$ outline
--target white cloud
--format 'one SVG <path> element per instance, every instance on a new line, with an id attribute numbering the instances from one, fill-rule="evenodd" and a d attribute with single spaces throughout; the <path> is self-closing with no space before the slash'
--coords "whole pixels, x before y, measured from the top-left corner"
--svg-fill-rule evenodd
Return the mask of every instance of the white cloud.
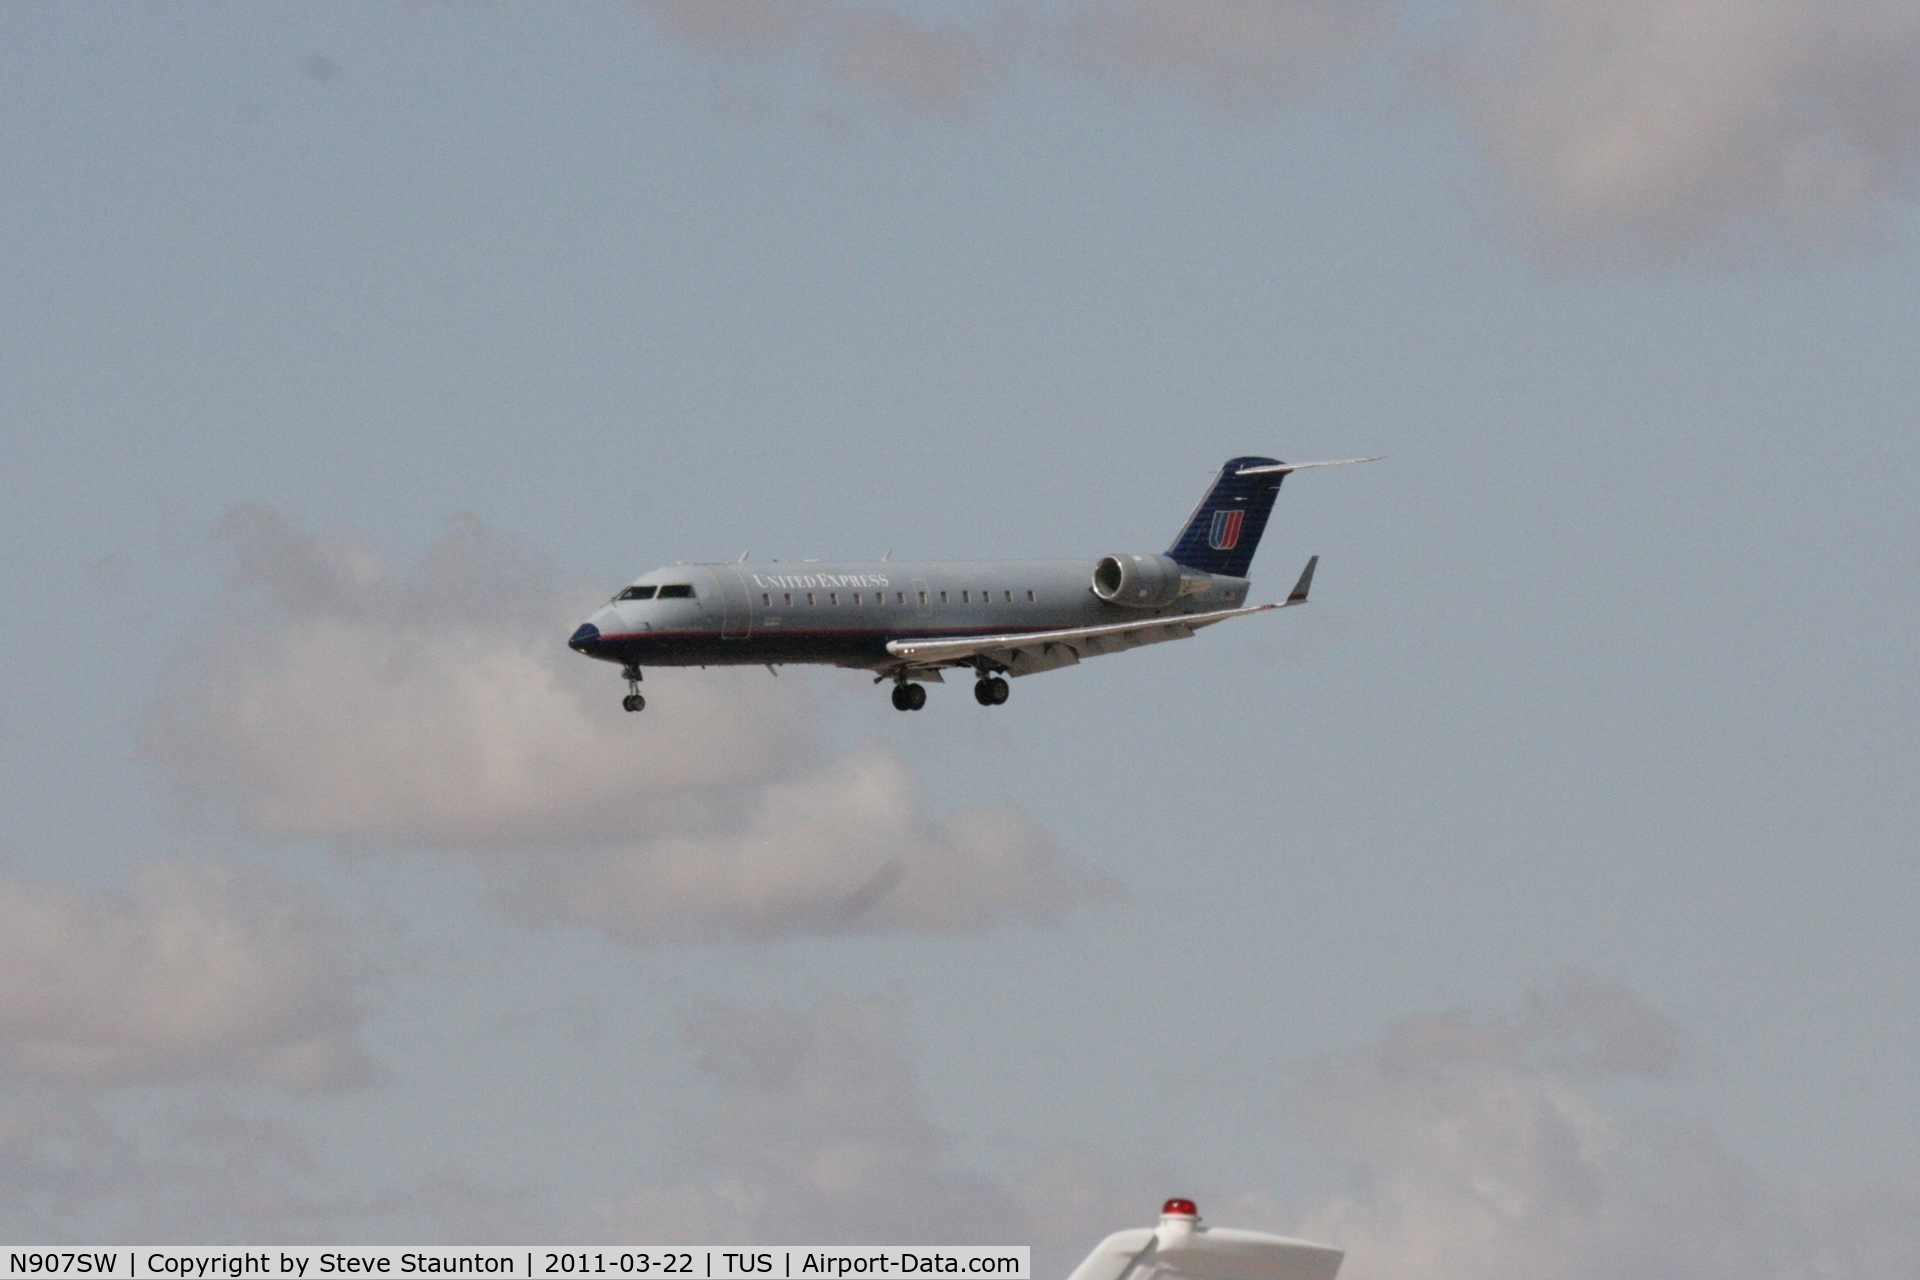
<path id="1" fill-rule="evenodd" d="M 1348 1164 L 1354 1189 L 1313 1206 L 1285 1225 L 1349 1250 L 1342 1280 L 1697 1280 L 1910 1275 L 1920 1251 L 1920 1203 L 1841 1199 L 1773 1184 L 1726 1149 L 1707 1124 L 1664 1113 L 1634 1114 L 1605 1099 L 1601 1081 L 1664 1076 L 1675 1067 L 1677 1036 L 1664 1019 L 1621 990 L 1577 979 L 1530 1002 L 1521 1018 L 1418 1017 L 1394 1027 L 1377 1047 L 1322 1059 L 1309 1073 L 1298 1098 L 1302 1114 L 1328 1149 Z"/>
<path id="2" fill-rule="evenodd" d="M 138 866 L 125 889 L 93 889 L 0 874 L 0 1236 L 11 1239 L 79 1240 L 326 1236 L 338 1222 L 365 1220 L 370 1209 L 321 1194 L 325 1180 L 291 1132 L 208 1100 L 243 1097 L 258 1085 L 296 1096 L 335 1092 L 376 1081 L 383 1073 L 360 1041 L 378 974 L 365 957 L 360 932 L 317 892 L 269 871 L 228 863 L 163 859 Z"/>
<path id="3" fill-rule="evenodd" d="M 1438 57 L 1417 59 L 1458 107 L 1486 154 L 1516 228 L 1534 251 L 1556 261 L 1667 261 L 1690 254 L 1819 249 L 1874 240 L 1893 205 L 1911 198 L 1920 169 L 1920 0 L 1476 0 L 1464 10 L 1469 34 Z M 905 6 L 828 0 L 641 0 L 668 32 L 748 66 L 790 60 L 832 86 L 924 114 L 955 114 L 1022 68 L 1048 68 L 1123 89 L 1158 82 L 1235 110 L 1299 98 L 1394 40 L 1397 13 L 1385 0 L 1124 0 L 1114 3 L 966 8 L 956 21 L 927 21 Z"/>
<path id="4" fill-rule="evenodd" d="M 1394 30 L 1392 10 L 1377 0 L 1131 0 L 1127 3 L 1094 5 L 1084 11 L 1069 25 L 1070 41 L 1089 64 L 1110 76 L 1158 78 L 1234 108 L 1298 95 L 1321 84 L 1329 74 L 1385 44 Z"/>
<path id="5" fill-rule="evenodd" d="M 264 1081 L 298 1091 L 325 1091 L 365 1082 L 378 1073 L 357 1040 L 368 974 L 355 959 L 343 921 L 286 883 L 263 872 L 230 866 L 165 861 L 143 867 L 127 892 L 100 892 L 0 878 L 0 1069 L 18 1078 L 82 1087 L 207 1076 Z"/>
<path id="6" fill-rule="evenodd" d="M 877 1239 L 954 1240 L 999 1239 L 1015 1211 L 1011 1199 L 988 1179 L 956 1170 L 949 1161 L 949 1139 L 924 1118 L 919 1091 L 894 1010 L 872 1001 L 830 1001 L 809 1012 L 712 1005 L 688 1020 L 687 1035 L 700 1071 L 717 1092 L 711 1127 L 687 1142 L 674 1163 L 682 1176 L 634 1191 L 595 1210 L 589 1225 L 621 1239 L 857 1242 Z"/>
<path id="7" fill-rule="evenodd" d="M 62 1090 L 15 1086 L 0 1087 L 0 1237 L 51 1244 L 271 1242 L 284 1243 L 421 1239 L 438 1215 L 433 1193 L 345 1195 L 294 1131 L 189 1094 L 134 1108 Z"/>
<path id="8" fill-rule="evenodd" d="M 789 55 L 816 69 L 826 82 L 917 113 L 955 115 L 1026 62 L 1071 70 L 1120 86 L 1155 79 L 1233 106 L 1293 96 L 1385 42 L 1392 30 L 1391 8 L 1381 0 L 1142 0 L 1069 6 L 975 6 L 958 22 L 927 22 L 903 6 L 809 0 L 641 0 L 669 33 L 734 58 L 756 63 Z"/>
<path id="9" fill-rule="evenodd" d="M 576 1228 L 584 1237 L 672 1242 L 740 1241 L 1053 1243 L 1063 1239 L 1084 1250 L 1105 1233 L 1151 1214 L 1157 1192 L 1115 1174 L 1115 1161 L 1094 1150 L 1045 1152 L 1032 1178 L 1017 1187 L 958 1165 L 949 1136 L 929 1122 L 896 1007 L 876 1000 L 828 1000 L 807 1011 L 711 1004 L 686 1020 L 686 1035 L 702 1077 L 713 1090 L 713 1118 L 705 1130 L 682 1141 L 671 1176 L 595 1205 Z"/>
<path id="10" fill-rule="evenodd" d="M 659 804 L 773 776 L 803 747 L 803 698 L 795 682 L 757 684 L 746 697 L 734 680 L 682 678 L 640 718 L 618 712 L 612 670 L 572 655 L 563 642 L 588 602 L 562 597 L 547 566 L 491 539 L 477 520 L 462 518 L 410 576 L 394 577 L 358 545 L 306 538 L 267 510 L 238 512 L 224 530 L 239 556 L 230 608 L 218 624 L 196 638 L 169 689 L 150 709 L 142 740 L 176 800 L 189 812 L 220 815 L 243 835 L 271 842 L 318 838 L 352 846 L 489 847 L 540 841 L 618 838 Z"/>
<path id="11" fill-rule="evenodd" d="M 639 0 L 673 35 L 744 56 L 764 56 L 783 51 L 804 41 L 823 24 L 831 21 L 836 10 L 823 0 Z"/>
<path id="12" fill-rule="evenodd" d="M 1910 195 L 1920 154 L 1920 2 L 1900 0 L 1487 0 L 1475 12 L 1481 30 L 1445 79 L 1502 179 L 1526 235 L 1545 252 L 1557 256 L 1662 258 L 1714 246 L 1818 246 L 1870 234 L 1891 201 Z"/>
<path id="13" fill-rule="evenodd" d="M 1643 1096 L 1678 1069 L 1680 1035 L 1666 1019 L 1623 989 L 1577 977 L 1529 998 L 1515 1017 L 1419 1016 L 1390 1027 L 1377 1045 L 1316 1059 L 1290 1095 L 1294 1119 L 1348 1170 L 1346 1190 L 1293 1201 L 1256 1186 L 1203 1203 L 1209 1222 L 1325 1240 L 1348 1250 L 1342 1280 L 1893 1280 L 1920 1266 L 1920 1198 L 1782 1186 L 1740 1161 L 1703 1122 L 1622 1102 L 1634 1080 Z M 709 1094 L 710 1116 L 681 1138 L 667 1174 L 598 1203 L 566 1230 L 582 1239 L 1023 1241 L 1044 1247 L 1050 1265 L 1068 1266 L 1108 1232 L 1150 1222 L 1161 1198 L 1190 1189 L 1162 1147 L 1134 1151 L 1062 1146 L 1036 1151 L 1023 1173 L 982 1174 L 959 1164 L 950 1137 L 928 1121 L 896 1006 L 875 1000 L 829 1000 L 810 1010 L 709 1005 L 688 1018 L 684 1031 Z"/>
<path id="14" fill-rule="evenodd" d="M 925 23 L 892 7 L 843 5 L 824 0 L 640 0 L 671 34 L 736 58 L 757 61 L 798 53 L 831 84 L 865 94 L 884 104 L 927 115 L 951 115 L 967 108 L 1004 68 L 1004 41 L 1011 30 L 1002 11 L 991 11 L 985 20 L 966 25 Z"/>
<path id="15" fill-rule="evenodd" d="M 526 874 L 511 896 L 517 910 L 585 922 L 631 940 L 692 937 L 719 931 L 762 937 L 795 933 L 980 931 L 1006 921 L 1054 923 L 1081 901 L 1110 895 L 1106 882 L 1064 860 L 1045 833 L 1017 810 L 969 811 L 936 822 L 923 813 L 916 778 L 895 755 L 870 748 L 831 762 L 817 773 L 770 784 L 749 797 L 729 829 L 665 833 L 647 845 L 562 852 L 526 862 Z"/>
<path id="16" fill-rule="evenodd" d="M 848 15 L 841 27 L 831 68 L 837 81 L 882 99 L 927 114 L 954 114 L 975 100 L 1003 69 L 1002 60 L 982 39 L 968 30 L 928 26 L 891 10 Z"/>
<path id="17" fill-rule="evenodd" d="M 911 770 L 882 747 L 835 759 L 818 741 L 802 682 L 746 671 L 650 673 L 648 711 L 637 717 L 618 711 L 615 672 L 567 651 L 563 640 L 588 605 L 560 591 L 549 568 L 491 538 L 477 520 L 463 518 L 409 575 L 391 575 L 358 546 L 306 538 L 264 510 L 238 515 L 226 530 L 240 556 L 227 613 L 201 632 L 148 717 L 143 746 L 182 812 L 260 842 L 318 839 L 340 846 L 465 853 L 491 872 L 517 912 L 589 924 L 628 941 L 902 930 L 973 931 L 1004 921 L 1055 922 L 1080 903 L 1112 896 L 1111 882 L 1067 858 L 1036 825 L 1014 810 L 928 814 Z"/>

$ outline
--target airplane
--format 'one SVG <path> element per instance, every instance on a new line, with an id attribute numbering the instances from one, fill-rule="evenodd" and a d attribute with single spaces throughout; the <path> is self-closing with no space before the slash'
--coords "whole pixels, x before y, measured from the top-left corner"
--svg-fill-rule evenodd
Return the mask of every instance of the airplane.
<path id="1" fill-rule="evenodd" d="M 944 683 L 943 670 L 972 669 L 976 699 L 983 707 L 1004 704 L 1009 695 L 1008 679 L 1077 664 L 1082 659 L 1180 638 L 1225 620 L 1306 603 L 1319 556 L 1311 557 L 1283 603 L 1248 606 L 1248 571 L 1284 478 L 1297 470 L 1375 461 L 1377 457 L 1298 463 L 1248 455 L 1228 460 L 1166 553 L 1109 555 L 1096 560 L 787 562 L 682 564 L 642 574 L 577 628 L 567 643 L 582 655 L 620 665 L 629 690 L 622 704 L 631 713 L 645 708 L 639 687 L 645 666 L 767 665 L 818 663 L 873 671 L 875 683 L 893 680 L 892 705 L 905 712 L 924 707 L 927 682 Z"/>
<path id="2" fill-rule="evenodd" d="M 1282 1236 L 1203 1225 L 1194 1201 L 1176 1197 L 1165 1202 L 1158 1228 L 1121 1231 L 1106 1237 L 1073 1272 L 1068 1280 L 1335 1280 L 1345 1254 L 1341 1249 Z"/>

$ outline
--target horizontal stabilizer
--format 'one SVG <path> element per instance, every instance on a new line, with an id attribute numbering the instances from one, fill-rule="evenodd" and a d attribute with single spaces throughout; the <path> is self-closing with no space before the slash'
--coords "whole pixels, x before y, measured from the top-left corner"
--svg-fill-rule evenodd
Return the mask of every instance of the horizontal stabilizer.
<path id="1" fill-rule="evenodd" d="M 1273 475 L 1284 475 L 1298 470 L 1369 462 L 1383 459 L 1387 455 L 1377 455 L 1366 457 L 1337 460 L 1293 463 L 1278 462 L 1270 464 L 1241 467 L 1234 472 L 1234 476 Z"/>

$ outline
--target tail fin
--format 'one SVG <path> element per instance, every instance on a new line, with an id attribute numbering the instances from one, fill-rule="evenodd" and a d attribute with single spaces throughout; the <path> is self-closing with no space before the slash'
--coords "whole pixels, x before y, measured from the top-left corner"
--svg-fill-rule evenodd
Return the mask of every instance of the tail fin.
<path id="1" fill-rule="evenodd" d="M 1205 573 L 1245 578 L 1287 471 L 1263 470 L 1255 474 L 1240 474 L 1244 469 L 1280 466 L 1275 459 L 1260 457 L 1238 457 L 1227 462 L 1167 554 L 1178 563 Z"/>
<path id="2" fill-rule="evenodd" d="M 1369 462 L 1381 459 L 1377 456 L 1318 462 L 1286 463 L 1263 457 L 1241 457 L 1228 461 L 1167 554 L 1180 565 L 1217 575 L 1245 578 L 1285 475 L 1297 470 Z"/>

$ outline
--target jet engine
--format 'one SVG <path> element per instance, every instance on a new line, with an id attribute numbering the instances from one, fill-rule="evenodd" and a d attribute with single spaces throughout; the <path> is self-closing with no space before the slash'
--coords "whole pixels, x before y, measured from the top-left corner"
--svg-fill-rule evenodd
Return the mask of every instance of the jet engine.
<path id="1" fill-rule="evenodd" d="M 1205 590 L 1213 581 L 1209 575 L 1186 568 L 1165 555 L 1119 555 L 1104 557 L 1096 564 L 1090 589 L 1101 600 L 1130 607 L 1155 608 L 1171 604 L 1183 596 Z"/>

